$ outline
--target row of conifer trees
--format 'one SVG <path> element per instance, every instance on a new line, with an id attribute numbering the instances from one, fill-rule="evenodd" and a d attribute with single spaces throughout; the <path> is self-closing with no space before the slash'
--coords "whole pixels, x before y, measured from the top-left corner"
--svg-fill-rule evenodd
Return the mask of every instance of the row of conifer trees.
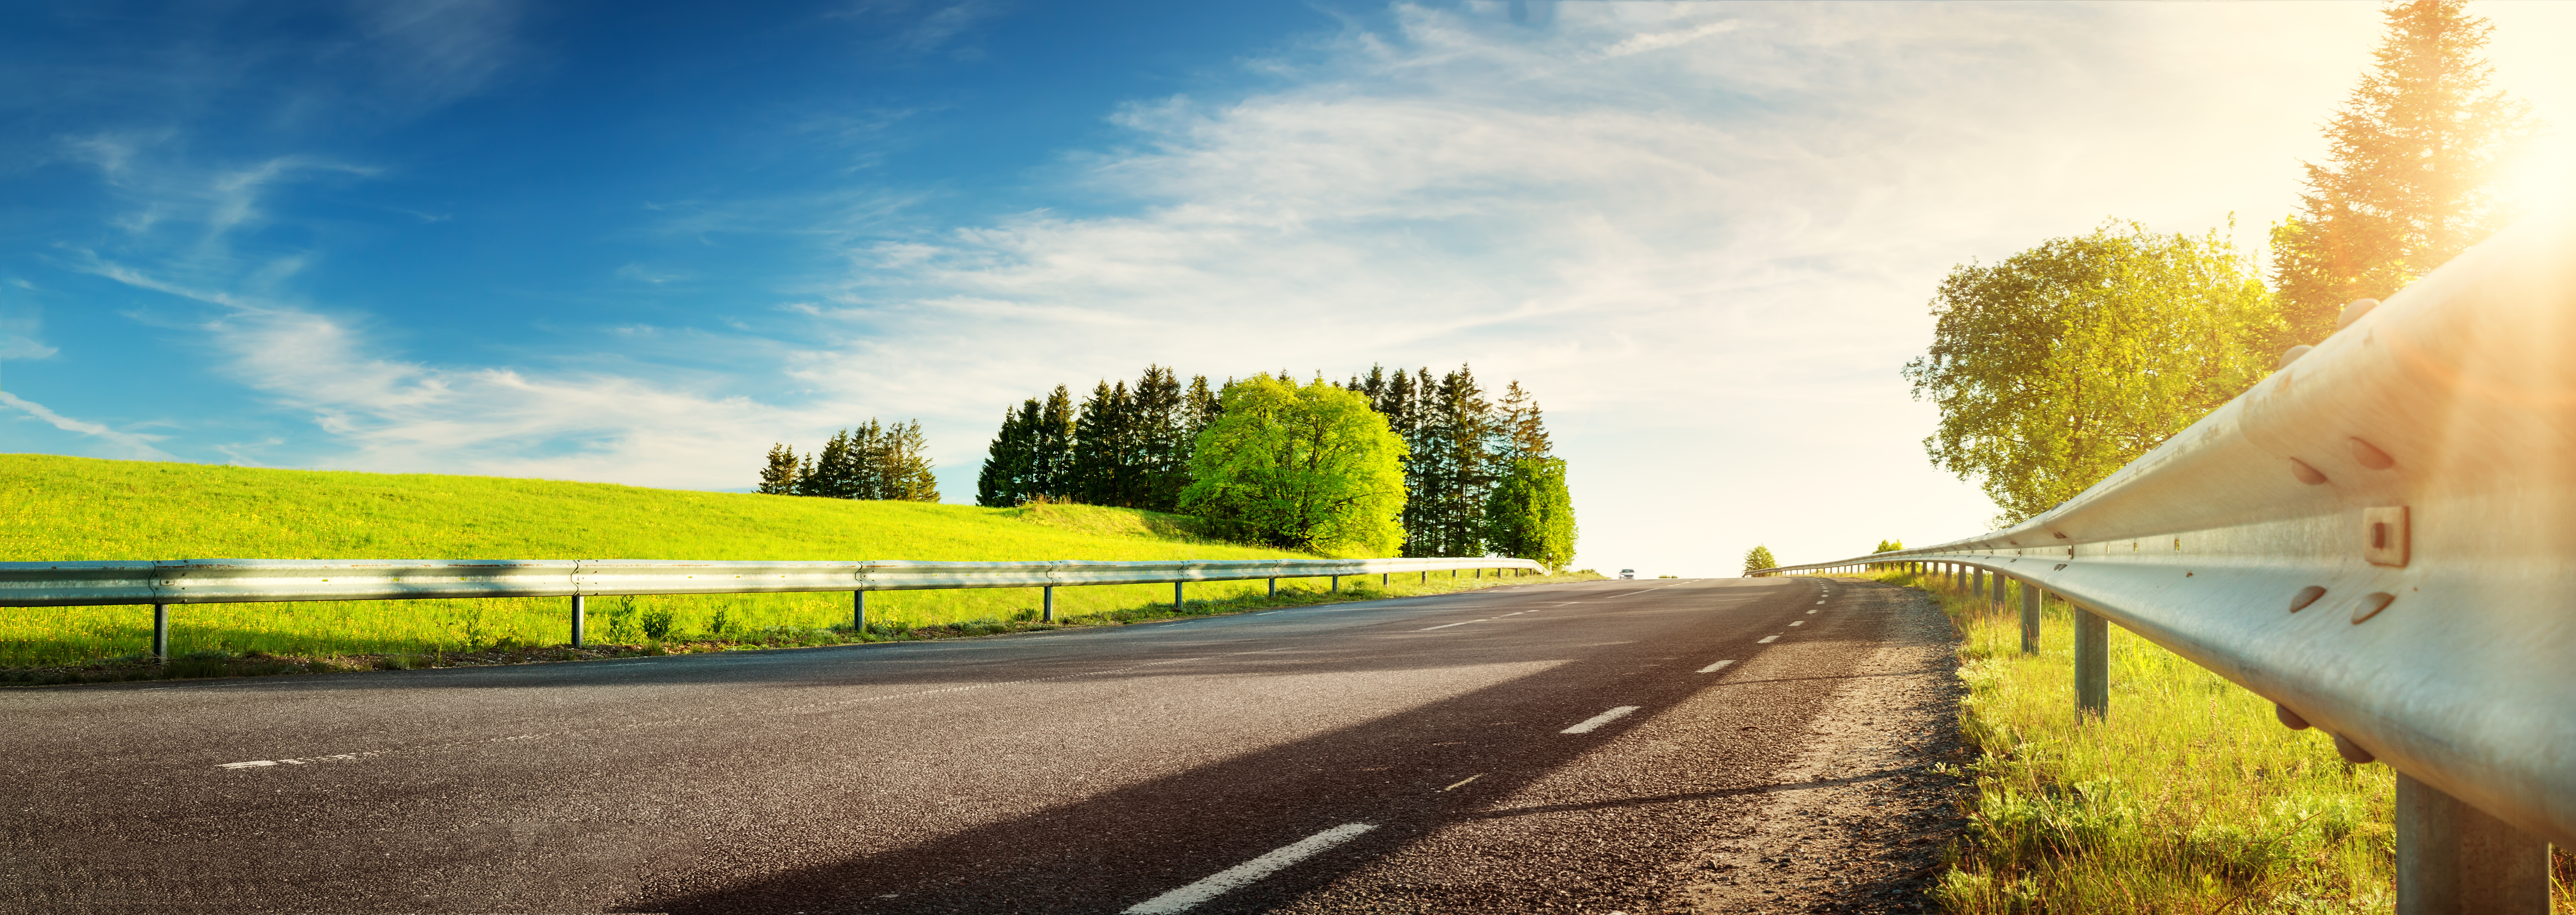
<path id="1" fill-rule="evenodd" d="M 1573 534 L 1570 505 L 1563 505 L 1563 461 L 1554 457 L 1539 404 L 1514 380 L 1497 403 L 1464 365 L 1444 374 L 1377 367 L 1343 385 L 1365 396 L 1407 446 L 1404 556 L 1570 555 Z M 1171 512 L 1190 481 L 1189 463 L 1198 435 L 1221 415 L 1220 385 L 1212 389 L 1204 375 L 1182 384 L 1174 370 L 1150 365 L 1135 383 L 1101 381 L 1077 406 L 1065 385 L 1007 411 L 979 478 L 977 504 L 996 507 L 1057 500 Z M 1533 524 L 1532 513 L 1558 520 Z M 1550 534 L 1535 530 L 1550 525 L 1563 528 Z M 1533 510 L 1532 499 L 1548 503 Z"/>
<path id="2" fill-rule="evenodd" d="M 940 498 L 926 450 L 926 440 L 918 421 L 882 425 L 873 417 L 865 425 L 841 431 L 819 449 L 800 457 L 787 445 L 775 443 L 768 456 L 757 492 L 850 499 L 937 502 Z"/>
<path id="3" fill-rule="evenodd" d="M 1185 387 L 1170 369 L 1150 365 L 1132 387 L 1126 381 L 1101 381 L 1077 407 L 1065 385 L 1007 411 L 978 478 L 978 505 L 1006 507 L 1034 501 L 1062 501 L 1173 512 L 1190 479 L 1188 466 L 1196 438 L 1220 412 L 1218 397 L 1203 376 L 1194 376 Z"/>

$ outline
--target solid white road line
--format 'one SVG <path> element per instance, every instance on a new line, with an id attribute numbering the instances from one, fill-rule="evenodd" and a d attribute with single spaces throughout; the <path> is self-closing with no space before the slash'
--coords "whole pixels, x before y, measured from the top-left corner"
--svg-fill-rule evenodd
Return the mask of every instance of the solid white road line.
<path id="1" fill-rule="evenodd" d="M 1758 644 L 1765 644 L 1773 642 L 1779 638 L 1779 635 L 1771 635 L 1758 640 Z"/>
<path id="2" fill-rule="evenodd" d="M 1126 909 L 1126 915 L 1155 915 L 1159 913 L 1179 913 L 1224 893 L 1252 883 L 1281 869 L 1348 841 L 1375 828 L 1375 824 L 1351 823 L 1329 829 L 1183 887 L 1171 891 Z"/>
<path id="3" fill-rule="evenodd" d="M 1621 706 L 1609 710 L 1563 730 L 1562 734 L 1578 734 L 1587 733 L 1609 723 L 1639 710 L 1638 706 Z"/>
<path id="4" fill-rule="evenodd" d="M 1735 662 L 1731 660 L 1721 660 L 1714 663 L 1697 671 L 1699 673 L 1711 673 L 1716 672 Z"/>

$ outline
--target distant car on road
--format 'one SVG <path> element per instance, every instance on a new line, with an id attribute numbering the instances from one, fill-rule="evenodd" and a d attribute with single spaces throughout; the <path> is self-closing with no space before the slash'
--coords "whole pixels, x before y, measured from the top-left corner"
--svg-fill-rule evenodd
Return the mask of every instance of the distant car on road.
<path id="1" fill-rule="evenodd" d="M 1631 569 L 1622 569 L 1619 574 L 1619 578 L 1624 579 L 1635 579 L 1635 570 Z"/>

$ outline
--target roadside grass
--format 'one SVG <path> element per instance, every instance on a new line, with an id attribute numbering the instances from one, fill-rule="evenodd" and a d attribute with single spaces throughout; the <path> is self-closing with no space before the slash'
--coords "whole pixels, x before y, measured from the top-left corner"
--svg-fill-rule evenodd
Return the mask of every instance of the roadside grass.
<path id="1" fill-rule="evenodd" d="M 2277 722 L 2270 702 L 2119 627 L 2110 627 L 2110 706 L 2103 719 L 2080 718 L 2074 706 L 2071 608 L 2051 597 L 2043 606 L 2040 654 L 2020 654 L 2019 584 L 2011 584 L 2003 609 L 1941 584 L 1936 576 L 1884 572 L 1870 577 L 1931 594 L 1961 632 L 1962 732 L 1981 754 L 1965 768 L 1977 788 L 1964 813 L 1971 822 L 1933 896 L 1954 913 L 2385 913 L 2394 910 L 2393 771 L 2382 765 L 2348 765 L 2318 730 L 2291 731 Z M 2553 910 L 2576 913 L 2576 859 L 2553 849 Z"/>
<path id="2" fill-rule="evenodd" d="M 1195 518 L 1077 505 L 1034 505 L 1010 509 L 648 489 L 608 484 L 440 475 L 300 471 L 0 454 L 0 561 L 208 558 L 322 558 L 1116 560 L 1297 558 L 1306 554 L 1226 543 L 1201 536 Z M 185 669 L 247 673 L 453 663 L 474 657 L 540 657 L 569 638 L 568 600 L 488 599 L 179 605 L 171 608 L 171 664 L 149 665 L 150 607 L 0 608 L 0 682 L 30 683 L 155 678 Z M 873 592 L 869 598 L 869 632 L 851 633 L 848 593 L 605 597 L 591 601 L 589 627 L 603 650 L 668 651 L 952 636 L 1035 629 L 1041 592 L 1031 588 Z M 1440 577 L 1430 582 L 1346 583 L 1336 599 L 1323 579 L 1282 579 L 1278 598 L 1265 597 L 1262 580 L 1188 585 L 1192 611 L 1215 613 L 1338 599 L 1369 599 L 1539 580 Z M 1105 624 L 1168 617 L 1168 584 L 1057 588 L 1057 614 L 1069 623 Z"/>
<path id="3" fill-rule="evenodd" d="M 2381 912 L 2393 910 L 2393 774 L 2384 766 L 2352 766 L 2339 759 L 2325 735 L 2281 727 L 2268 701 L 2115 626 L 2110 629 L 2110 707 L 2102 720 L 2078 716 L 2073 698 L 2072 611 L 2054 599 L 2043 607 L 2041 653 L 2021 655 L 2017 584 L 2003 609 L 1989 610 L 1975 596 L 1939 586 L 1936 577 L 1886 573 L 1876 578 L 1932 592 L 1962 633 L 1962 731 L 1981 755 L 1966 768 L 1976 787 L 1967 831 L 1934 895 L 1949 911 L 1961 913 L 2084 912 L 2090 913 Z"/>

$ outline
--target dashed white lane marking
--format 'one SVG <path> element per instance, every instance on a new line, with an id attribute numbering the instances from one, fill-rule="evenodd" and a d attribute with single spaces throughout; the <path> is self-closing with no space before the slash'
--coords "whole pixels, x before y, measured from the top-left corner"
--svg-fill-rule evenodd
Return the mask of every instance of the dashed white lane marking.
<path id="1" fill-rule="evenodd" d="M 1480 778 L 1483 773 L 1479 773 L 1440 789 L 1440 792 L 1448 792 L 1464 786 Z"/>
<path id="2" fill-rule="evenodd" d="M 1620 706 L 1609 710 L 1563 730 L 1562 734 L 1578 734 L 1587 733 L 1609 723 L 1639 710 L 1638 706 Z"/>
<path id="3" fill-rule="evenodd" d="M 1793 627 L 1803 625 L 1803 621 L 1792 621 L 1789 625 Z"/>
<path id="4" fill-rule="evenodd" d="M 1488 621 L 1485 619 L 1478 619 L 1453 623 L 1430 627 L 1416 631 L 1429 631 L 1448 628 L 1455 626 L 1464 625 L 1475 622 Z"/>
<path id="5" fill-rule="evenodd" d="M 1375 828 L 1375 824 L 1352 823 L 1335 827 L 1273 851 L 1189 885 L 1173 890 L 1124 910 L 1125 915 L 1157 915 L 1161 913 L 1179 913 L 1234 889 L 1250 884 L 1281 869 L 1348 841 Z"/>
<path id="6" fill-rule="evenodd" d="M 1710 673 L 1717 672 L 1735 662 L 1731 660 L 1721 660 L 1714 663 L 1697 671 L 1699 673 Z"/>
<path id="7" fill-rule="evenodd" d="M 1773 642 L 1779 638 L 1779 635 L 1771 635 L 1758 640 L 1758 644 L 1765 644 Z"/>
<path id="8" fill-rule="evenodd" d="M 353 761 L 363 758 L 378 755 L 385 751 L 369 751 L 362 752 L 303 758 L 271 760 L 257 760 L 223 764 L 218 764 L 217 769 L 237 769 L 285 765 L 302 765 L 326 762 Z"/>
<path id="9" fill-rule="evenodd" d="M 1817 605 L 1821 605 L 1826 602 L 1822 600 L 1815 602 Z"/>
<path id="10" fill-rule="evenodd" d="M 1806 612 L 1810 615 L 1813 615 L 1819 612 L 1819 611 L 1812 609 Z"/>

